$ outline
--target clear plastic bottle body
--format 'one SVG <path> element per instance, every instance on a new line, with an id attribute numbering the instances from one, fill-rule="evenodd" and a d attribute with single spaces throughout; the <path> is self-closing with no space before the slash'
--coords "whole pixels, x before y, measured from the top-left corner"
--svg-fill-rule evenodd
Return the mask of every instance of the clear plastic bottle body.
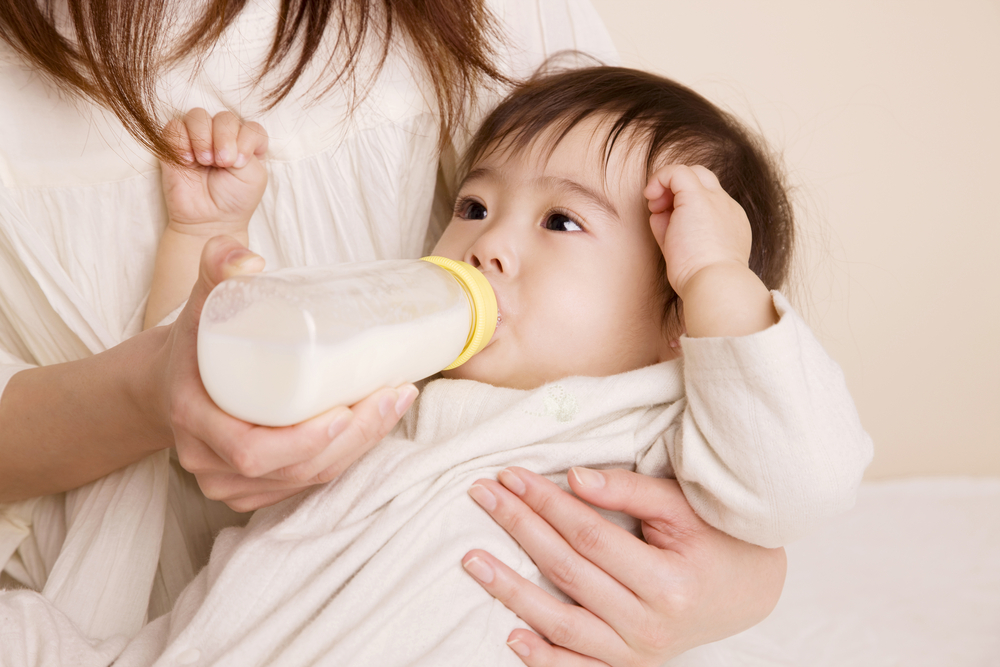
<path id="1" fill-rule="evenodd" d="M 350 405 L 380 388 L 420 380 L 448 366 L 462 354 L 475 322 L 475 308 L 462 284 L 450 271 L 423 260 L 389 260 L 318 268 L 294 269 L 235 277 L 217 285 L 203 307 L 198 336 L 198 361 L 203 383 L 212 399 L 225 411 L 247 422 L 279 427 L 300 422 L 337 405 Z"/>

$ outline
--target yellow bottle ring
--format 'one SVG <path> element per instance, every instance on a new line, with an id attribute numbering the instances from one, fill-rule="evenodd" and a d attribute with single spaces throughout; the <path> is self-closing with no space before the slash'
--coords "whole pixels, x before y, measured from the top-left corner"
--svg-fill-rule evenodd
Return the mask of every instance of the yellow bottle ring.
<path id="1" fill-rule="evenodd" d="M 457 367 L 464 363 L 488 344 L 496 328 L 498 311 L 496 297 L 490 284 L 481 272 L 467 263 L 438 256 L 429 256 L 421 259 L 437 265 L 450 272 L 462 286 L 469 298 L 472 312 L 472 322 L 465 346 L 458 358 L 443 370 L 449 370 Z"/>

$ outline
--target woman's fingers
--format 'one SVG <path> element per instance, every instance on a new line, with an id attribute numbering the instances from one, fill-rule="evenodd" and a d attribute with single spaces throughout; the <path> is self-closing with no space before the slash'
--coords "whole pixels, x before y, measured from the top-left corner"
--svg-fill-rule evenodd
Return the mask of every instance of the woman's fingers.
<path id="1" fill-rule="evenodd" d="M 258 493 L 227 501 L 226 504 L 233 510 L 237 512 L 248 512 L 273 505 L 300 493 L 308 487 L 297 487 L 299 488 L 284 489 L 276 492 L 268 493 Z"/>
<path id="2" fill-rule="evenodd" d="M 200 473 L 218 471 L 223 468 L 249 478 L 258 478 L 270 475 L 283 468 L 320 455 L 353 421 L 353 415 L 349 409 L 340 407 L 308 422 L 292 426 L 277 428 L 252 425 L 234 418 L 218 409 L 206 394 L 200 404 L 202 408 L 200 414 L 190 419 L 178 416 L 174 419 L 188 432 L 199 434 L 199 439 L 211 444 L 211 448 L 221 461 L 221 465 L 214 459 L 183 460 L 182 465 L 191 472 Z M 279 479 L 288 479 L 278 474 Z"/>
<path id="3" fill-rule="evenodd" d="M 343 423 L 344 427 L 332 437 L 322 451 L 312 454 L 305 452 L 298 454 L 291 463 L 285 465 L 266 475 L 269 478 L 286 480 L 298 483 L 325 483 L 338 476 L 359 457 L 380 441 L 389 433 L 413 402 L 418 394 L 416 387 L 410 383 L 396 388 L 383 388 L 352 406 L 349 411 L 353 416 Z M 335 422 L 330 425 L 340 427 L 339 423 Z"/>
<path id="4" fill-rule="evenodd" d="M 199 277 L 184 311 L 172 327 L 173 346 L 172 355 L 176 360 L 173 384 L 177 389 L 169 398 L 169 416 L 181 465 L 195 475 L 206 496 L 226 502 L 233 509 L 244 511 L 282 500 L 312 485 L 328 481 L 339 475 L 360 456 L 380 441 L 395 425 L 417 396 L 416 388 L 409 384 L 380 390 L 351 407 L 338 407 L 305 422 L 291 426 L 274 428 L 250 424 L 232 417 L 218 408 L 207 394 L 198 376 L 195 345 L 200 312 L 211 289 L 230 276 L 261 270 L 263 261 L 230 237 L 215 237 L 207 242 L 203 251 Z"/>
<path id="5" fill-rule="evenodd" d="M 645 635 L 633 631 L 628 633 L 630 644 L 647 647 L 653 655 L 662 648 L 692 646 L 722 638 L 743 630 L 766 617 L 780 596 L 785 570 L 784 552 L 780 549 L 768 549 L 743 542 L 708 525 L 692 510 L 676 480 L 655 478 L 624 470 L 575 470 L 568 476 L 573 491 L 590 504 L 628 514 L 641 520 L 645 539 L 663 558 L 649 569 L 642 585 L 632 589 L 659 620 L 645 624 L 646 629 L 661 627 L 661 632 Z M 711 623 L 702 623 L 707 616 L 713 619 Z"/>
<path id="6" fill-rule="evenodd" d="M 258 499 L 264 496 L 275 495 L 285 497 L 297 493 L 310 485 L 293 485 L 287 482 L 273 480 L 248 478 L 229 471 L 214 471 L 194 474 L 205 496 L 212 499 L 225 502 L 238 511 L 247 511 L 236 506 L 241 503 L 245 505 L 253 499 Z"/>
<path id="7" fill-rule="evenodd" d="M 545 601 L 528 592 L 531 584 L 519 578 L 509 577 L 506 585 L 487 589 L 554 645 L 616 665 L 635 664 L 660 664 L 662 656 L 676 654 L 676 634 L 671 626 L 674 608 L 683 611 L 691 594 L 690 568 L 670 546 L 672 533 L 661 541 L 668 545 L 656 549 L 608 520 L 545 478 L 520 468 L 507 468 L 497 476 L 502 483 L 478 479 L 469 494 L 490 513 L 494 520 L 517 540 L 548 579 L 586 609 L 595 624 L 580 627 L 586 639 L 566 630 L 580 623 L 579 614 Z M 674 500 L 670 480 L 620 476 L 616 472 L 579 469 L 569 475 L 574 488 L 586 489 L 586 496 L 600 501 L 594 505 L 627 509 L 657 522 L 662 519 L 652 507 Z M 552 659 L 570 660 L 571 655 L 548 651 Z M 490 496 L 483 499 L 481 489 L 489 490 Z M 679 500 L 687 506 L 678 489 Z"/>
<path id="8" fill-rule="evenodd" d="M 549 519 L 554 515 L 572 513 L 574 509 L 582 515 L 592 514 L 598 520 L 587 522 L 588 528 L 570 537 L 590 543 L 589 547 L 600 549 L 593 541 L 602 541 L 601 528 L 613 526 L 544 478 L 526 475 L 524 482 L 514 471 L 521 473 L 524 469 L 505 469 L 498 477 L 505 486 L 490 480 L 478 480 L 469 491 L 474 500 L 490 513 L 491 517 L 519 543 L 549 580 L 570 597 L 591 610 L 614 609 L 621 615 L 631 618 L 631 611 L 638 603 L 633 593 L 578 551 Z M 618 561 L 629 558 L 626 554 L 618 554 Z M 542 483 L 550 485 L 555 492 L 542 487 Z M 564 507 L 568 503 L 576 504 L 575 508 Z M 627 535 L 634 542 L 639 542 L 631 535 Z M 520 608 L 513 610 L 520 615 Z"/>
<path id="9" fill-rule="evenodd" d="M 197 475 L 207 496 L 228 501 L 277 493 L 292 488 L 298 490 L 312 484 L 328 481 L 339 474 L 387 434 L 415 399 L 418 390 L 411 384 L 383 389 L 360 401 L 352 408 L 338 407 L 300 424 L 277 428 L 252 425 L 234 418 L 220 410 L 210 399 L 198 377 L 194 346 L 201 309 L 210 290 L 225 278 L 262 268 L 250 260 L 258 258 L 230 237 L 215 237 L 207 242 L 203 251 L 199 277 L 185 310 L 174 325 L 174 332 L 184 350 L 177 350 L 177 355 L 192 358 L 191 364 L 182 364 L 178 380 L 186 389 L 173 395 L 170 410 L 170 421 L 174 427 L 178 453 L 182 466 Z"/>
<path id="10" fill-rule="evenodd" d="M 547 592 L 522 577 L 488 553 L 474 549 L 463 558 L 463 567 L 492 595 L 527 623 L 555 644 L 576 652 L 605 657 L 612 661 L 623 653 L 625 646 L 621 639 L 606 623 L 582 607 L 558 601 Z M 533 664 L 560 664 L 559 663 L 537 663 Z M 588 664 L 604 664 L 597 661 Z"/>
<path id="11" fill-rule="evenodd" d="M 267 427 L 250 425 L 227 415 L 211 404 L 207 393 L 199 402 L 205 410 L 198 418 L 186 419 L 179 415 L 174 418 L 188 432 L 201 434 L 199 440 L 213 443 L 209 450 L 198 447 L 183 448 L 181 463 L 184 468 L 196 474 L 231 472 L 249 478 L 270 479 L 282 484 L 301 486 L 329 481 L 340 474 L 362 454 L 380 441 L 395 425 L 418 394 L 414 385 L 403 385 L 399 389 L 385 388 L 362 400 L 352 408 L 339 407 L 301 424 L 284 427 Z"/>
<path id="12" fill-rule="evenodd" d="M 652 544 L 660 549 L 683 548 L 687 542 L 683 539 L 670 539 L 674 535 L 685 537 L 701 529 L 701 521 L 694 513 L 675 480 L 651 478 L 631 471 L 616 469 L 598 471 L 584 468 L 573 468 L 567 477 L 572 490 L 586 502 L 609 510 L 621 512 L 638 519 L 652 528 L 662 537 Z M 644 533 L 649 532 L 644 525 Z M 647 534 L 647 542 L 652 535 Z"/>
<path id="13" fill-rule="evenodd" d="M 572 586 L 559 585 L 585 609 L 562 604 L 482 552 L 470 552 L 463 561 L 467 569 L 491 593 L 554 645 L 548 646 L 526 630 L 510 634 L 511 645 L 528 665 L 593 665 L 586 656 L 613 665 L 658 665 L 690 648 L 742 631 L 764 618 L 778 600 L 785 567 L 783 552 L 748 545 L 705 524 L 690 508 L 676 481 L 646 477 L 629 471 L 573 469 L 568 476 L 573 490 L 585 501 L 599 507 L 621 511 L 640 519 L 649 545 L 629 533 L 592 520 L 589 508 L 540 476 L 514 467 L 499 474 L 502 485 L 489 479 L 476 481 L 469 493 L 522 545 L 549 580 L 558 581 L 551 571 L 552 553 L 557 563 L 573 564 Z M 578 560 L 585 560 L 591 567 L 578 567 Z M 574 551 L 567 559 L 564 548 Z"/>
<path id="14" fill-rule="evenodd" d="M 512 632 L 508 639 L 508 645 L 528 667 L 607 667 L 607 663 L 575 652 L 562 647 L 550 644 L 536 634 L 525 629 L 519 629 Z"/>
<path id="15" fill-rule="evenodd" d="M 623 604 L 635 603 L 630 596 L 649 585 L 649 578 L 663 556 L 659 550 L 635 539 L 633 534 L 610 522 L 585 504 L 562 491 L 558 486 L 543 477 L 521 468 L 513 467 L 500 472 L 499 479 L 509 490 L 514 480 L 521 484 L 518 490 L 512 489 L 528 507 L 559 533 L 581 562 L 593 566 L 602 574 L 607 573 L 629 591 L 622 591 L 619 603 L 615 607 L 620 609 Z M 601 483 L 601 477 L 588 477 L 589 470 L 580 469 L 570 473 L 569 478 L 578 485 Z M 598 605 L 603 601 L 580 599 L 574 591 L 563 589 L 566 593 L 585 606 L 600 613 Z M 589 588 L 597 578 L 589 575 L 586 580 Z M 521 543 L 530 554 L 534 554 L 527 544 Z M 585 481 L 574 479 L 579 474 Z M 588 569 L 581 565 L 580 570 Z"/>

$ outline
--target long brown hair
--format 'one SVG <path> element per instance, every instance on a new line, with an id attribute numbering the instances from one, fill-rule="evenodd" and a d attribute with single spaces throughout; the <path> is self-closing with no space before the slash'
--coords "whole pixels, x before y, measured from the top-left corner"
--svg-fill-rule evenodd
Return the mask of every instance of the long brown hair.
<path id="1" fill-rule="evenodd" d="M 558 57 L 528 81 L 514 89 L 484 121 L 466 151 L 462 165 L 466 173 L 481 158 L 495 150 L 521 150 L 543 135 L 552 150 L 578 123 L 591 116 L 607 116 L 610 126 L 603 143 L 605 166 L 618 140 L 643 146 L 647 179 L 656 167 L 668 162 L 704 166 L 715 174 L 724 190 L 745 210 L 752 229 L 752 246 L 748 265 L 769 289 L 781 288 L 789 275 L 795 233 L 794 216 L 779 160 L 761 139 L 735 118 L 685 86 L 652 73 L 620 67 L 593 67 L 560 71 L 552 68 Z M 667 281 L 665 266 L 660 258 L 661 289 L 665 299 L 664 322 L 668 329 L 680 324 L 680 302 Z"/>
<path id="2" fill-rule="evenodd" d="M 0 5 L 0 37 L 14 48 L 27 62 L 70 91 L 81 93 L 112 111 L 134 137 L 160 158 L 177 160 L 161 133 L 162 125 L 155 85 L 161 70 L 186 56 L 206 52 L 244 8 L 248 0 L 208 0 L 204 12 L 172 50 L 163 48 L 162 37 L 167 31 L 175 0 L 65 0 L 73 36 L 61 33 L 57 26 L 57 0 L 1 0 Z M 266 109 L 286 98 L 320 48 L 328 31 L 336 31 L 336 45 L 328 60 L 327 85 L 318 95 L 343 82 L 356 93 L 375 77 L 385 62 L 396 31 L 402 29 L 420 56 L 438 100 L 443 142 L 450 127 L 460 122 L 467 103 L 473 99 L 480 80 L 508 81 L 493 65 L 494 45 L 501 36 L 482 0 L 282 0 L 270 51 L 257 81 L 278 70 L 284 75 L 266 96 Z M 363 72 L 368 79 L 359 81 L 358 56 L 371 39 L 381 50 L 375 73 Z M 277 69 L 288 59 L 291 67 Z"/>

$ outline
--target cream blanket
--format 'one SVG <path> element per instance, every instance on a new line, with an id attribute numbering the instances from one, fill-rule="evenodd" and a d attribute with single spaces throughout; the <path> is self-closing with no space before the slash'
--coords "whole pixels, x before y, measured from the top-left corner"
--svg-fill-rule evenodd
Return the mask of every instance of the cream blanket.
<path id="1" fill-rule="evenodd" d="M 486 548 L 528 578 L 546 586 L 531 560 L 465 493 L 473 482 L 515 463 L 564 483 L 566 470 L 573 465 L 674 471 L 695 508 L 711 522 L 761 543 L 792 539 L 823 518 L 850 507 L 871 450 L 838 371 L 779 294 L 775 297 L 782 321 L 764 333 L 740 339 L 684 340 L 685 359 L 606 378 L 571 378 L 531 391 L 504 389 L 467 381 L 431 381 L 398 429 L 335 482 L 257 514 L 245 528 L 229 528 L 218 537 L 208 565 L 183 592 L 172 612 L 148 625 L 128 644 L 113 639 L 92 647 L 53 606 L 32 591 L 0 595 L 0 615 L 6 619 L 0 662 L 11 665 L 103 664 L 124 647 L 115 665 L 184 664 L 239 665 L 465 665 L 522 664 L 504 644 L 510 631 L 522 623 L 465 574 L 459 560 L 470 548 Z M 75 652 L 56 654 L 48 642 L 54 635 Z"/>

